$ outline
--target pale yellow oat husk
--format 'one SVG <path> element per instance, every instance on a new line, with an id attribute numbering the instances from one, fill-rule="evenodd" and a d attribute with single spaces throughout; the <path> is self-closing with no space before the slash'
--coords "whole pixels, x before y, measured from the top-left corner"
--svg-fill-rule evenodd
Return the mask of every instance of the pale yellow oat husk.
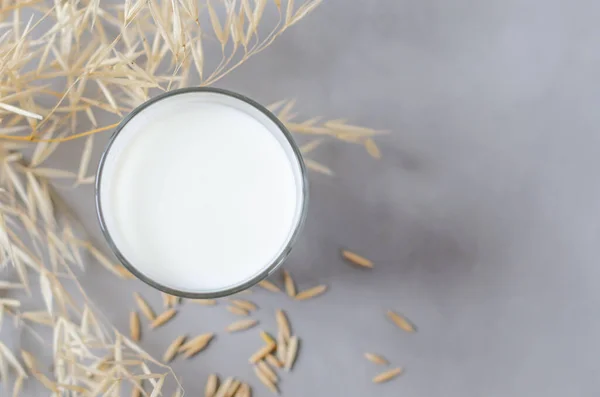
<path id="1" fill-rule="evenodd" d="M 133 311 L 130 314 L 130 336 L 133 341 L 139 341 L 141 336 L 141 328 L 139 316 L 137 312 Z"/>
<path id="2" fill-rule="evenodd" d="M 181 345 L 179 350 L 180 352 L 184 352 L 190 349 L 194 349 L 198 346 L 205 346 L 211 341 L 215 334 L 211 333 L 206 333 L 197 336 L 193 338 Z"/>
<path id="3" fill-rule="evenodd" d="M 257 284 L 261 287 L 269 291 L 274 292 L 281 292 L 281 290 L 275 284 L 270 281 L 266 280 L 262 280 Z"/>
<path id="4" fill-rule="evenodd" d="M 215 394 L 217 390 L 219 382 L 218 377 L 216 374 L 210 374 L 207 380 L 205 388 L 204 396 L 207 397 L 214 397 Z"/>
<path id="5" fill-rule="evenodd" d="M 381 383 L 389 381 L 394 378 L 398 376 L 403 372 L 403 368 L 396 368 L 385 371 L 376 376 L 372 379 L 373 383 Z"/>
<path id="6" fill-rule="evenodd" d="M 258 324 L 258 320 L 249 319 L 245 319 L 247 320 L 240 320 L 233 323 L 232 323 L 226 327 L 226 331 L 231 333 L 232 332 L 237 332 L 249 329 L 249 328 L 253 327 Z"/>
<path id="7" fill-rule="evenodd" d="M 416 330 L 413 324 L 410 322 L 404 317 L 388 309 L 387 314 L 387 315 L 394 323 L 396 325 L 403 330 L 410 333 L 414 333 Z"/>
<path id="8" fill-rule="evenodd" d="M 260 360 L 261 361 L 256 362 L 256 366 L 266 375 L 271 381 L 272 382 L 276 384 L 278 382 L 278 378 L 276 373 L 274 372 L 272 368 L 267 365 L 264 361 Z"/>
<path id="9" fill-rule="evenodd" d="M 273 354 L 270 354 L 265 357 L 265 361 L 270 365 L 273 367 L 280 368 L 284 367 L 283 366 L 283 363 L 276 358 Z"/>
<path id="10" fill-rule="evenodd" d="M 266 331 L 262 330 L 261 330 L 260 334 L 261 338 L 264 342 L 268 344 L 272 343 L 276 343 L 275 339 L 268 333 Z"/>
<path id="11" fill-rule="evenodd" d="M 297 300 L 307 300 L 313 298 L 322 294 L 327 290 L 327 286 L 325 285 L 320 285 L 313 287 L 306 290 L 302 291 L 295 296 L 296 301 Z"/>
<path id="12" fill-rule="evenodd" d="M 217 301 L 214 299 L 192 299 L 194 300 L 190 300 L 194 303 L 196 303 L 200 305 L 208 306 L 212 306 L 217 304 Z"/>
<path id="13" fill-rule="evenodd" d="M 167 363 L 172 361 L 178 353 L 179 349 L 184 342 L 187 336 L 186 335 L 182 335 L 173 340 L 166 350 L 163 356 L 163 361 Z"/>
<path id="14" fill-rule="evenodd" d="M 249 312 L 245 309 L 235 306 L 227 306 L 226 309 L 227 310 L 232 313 L 236 315 L 243 316 L 248 316 L 249 314 Z"/>
<path id="15" fill-rule="evenodd" d="M 279 308 L 276 312 L 276 320 L 278 327 L 278 329 L 282 332 L 283 336 L 286 341 L 290 338 L 291 334 L 291 330 L 288 319 L 284 311 L 280 309 Z"/>
<path id="16" fill-rule="evenodd" d="M 249 358 L 249 362 L 253 364 L 261 360 L 272 352 L 277 348 L 276 344 L 272 342 L 271 342 L 266 345 L 262 347 L 258 350 Z"/>
<path id="17" fill-rule="evenodd" d="M 373 268 L 374 266 L 373 262 L 368 259 L 348 250 L 342 250 L 341 252 L 344 259 L 345 259 L 351 263 L 365 268 Z"/>
<path id="18" fill-rule="evenodd" d="M 283 279 L 285 288 L 287 295 L 293 298 L 296 294 L 296 290 L 295 283 L 291 275 L 288 271 L 284 270 L 282 274 L 283 274 Z"/>
<path id="19" fill-rule="evenodd" d="M 245 310 L 249 312 L 254 311 L 258 309 L 257 305 L 252 302 L 251 302 L 247 300 L 233 299 L 229 301 L 235 306 Z"/>
<path id="20" fill-rule="evenodd" d="M 284 364 L 284 369 L 287 371 L 291 371 L 296 360 L 298 349 L 299 344 L 299 340 L 297 336 L 292 336 L 289 340 L 287 347 L 285 359 Z"/>
<path id="21" fill-rule="evenodd" d="M 215 397 L 225 397 L 235 378 L 231 377 L 227 377 L 221 384 L 214 396 Z"/>
<path id="22" fill-rule="evenodd" d="M 136 293 L 134 293 L 134 297 L 137 305 L 141 312 L 149 321 L 153 321 L 157 317 L 156 316 L 153 310 L 149 304 L 142 298 L 140 294 Z"/>
<path id="23" fill-rule="evenodd" d="M 255 366 L 254 369 L 255 374 L 262 384 L 266 386 L 271 392 L 275 394 L 279 394 L 278 388 L 259 368 Z"/>
<path id="24" fill-rule="evenodd" d="M 172 308 L 171 308 L 158 315 L 152 322 L 150 325 L 151 328 L 154 329 L 161 326 L 165 324 L 169 321 L 176 315 L 177 311 L 176 309 Z"/>
<path id="25" fill-rule="evenodd" d="M 372 353 L 365 353 L 364 356 L 366 359 L 375 364 L 381 365 L 385 365 L 389 364 L 388 360 L 383 357 L 383 356 Z"/>

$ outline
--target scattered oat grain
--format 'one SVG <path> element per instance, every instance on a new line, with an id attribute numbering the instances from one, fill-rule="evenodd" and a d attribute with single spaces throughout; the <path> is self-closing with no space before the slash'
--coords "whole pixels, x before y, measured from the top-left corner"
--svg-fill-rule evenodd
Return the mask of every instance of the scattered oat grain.
<path id="1" fill-rule="evenodd" d="M 130 314 L 130 336 L 133 341 L 139 341 L 140 339 L 141 333 L 141 329 L 139 316 L 137 312 L 133 310 Z"/>
<path id="2" fill-rule="evenodd" d="M 276 346 L 276 344 L 272 342 L 264 346 L 257 351 L 249 358 L 249 362 L 253 364 L 261 360 L 275 350 Z"/>
<path id="3" fill-rule="evenodd" d="M 213 397 L 215 394 L 217 390 L 219 381 L 218 380 L 218 376 L 215 374 L 210 374 L 207 380 L 207 382 L 205 388 L 205 397 Z"/>
<path id="4" fill-rule="evenodd" d="M 387 314 L 388 316 L 398 327 L 407 332 L 412 333 L 416 331 L 414 326 L 404 317 L 388 309 Z"/>
<path id="5" fill-rule="evenodd" d="M 288 271 L 284 270 L 283 271 L 283 279 L 286 292 L 289 296 L 293 298 L 296 294 L 296 290 L 295 283 L 291 275 Z"/>
<path id="6" fill-rule="evenodd" d="M 150 325 L 151 328 L 154 329 L 163 325 L 171 319 L 177 313 L 177 309 L 171 308 L 158 315 Z"/>
<path id="7" fill-rule="evenodd" d="M 375 383 L 381 383 L 386 382 L 398 376 L 402 373 L 403 369 L 401 368 L 393 368 L 395 369 L 388 370 L 374 377 L 372 380 Z"/>
<path id="8" fill-rule="evenodd" d="M 233 323 L 232 323 L 226 327 L 226 331 L 231 333 L 232 332 L 236 332 L 245 330 L 250 328 L 253 327 L 258 324 L 257 320 L 250 319 L 246 319 L 244 320 L 240 320 Z"/>
<path id="9" fill-rule="evenodd" d="M 320 285 L 308 289 L 301 292 L 296 295 L 295 298 L 297 300 L 307 300 L 322 294 L 327 290 L 327 286 L 325 285 Z"/>
<path id="10" fill-rule="evenodd" d="M 261 361 L 256 362 L 256 366 L 274 383 L 278 383 L 278 378 L 276 374 L 271 367 L 268 366 L 264 361 L 260 360 Z"/>
<path id="11" fill-rule="evenodd" d="M 275 284 L 270 281 L 266 280 L 262 280 L 257 284 L 261 287 L 269 291 L 274 292 L 281 292 L 281 290 Z"/>
<path id="12" fill-rule="evenodd" d="M 341 252 L 344 259 L 345 259 L 353 264 L 363 267 L 368 268 L 373 268 L 374 266 L 373 262 L 357 254 L 347 250 L 342 250 Z"/>
<path id="13" fill-rule="evenodd" d="M 297 336 L 292 336 L 289 340 L 287 348 L 286 355 L 284 363 L 284 367 L 286 371 L 290 371 L 292 368 L 296 359 L 299 341 Z"/>
<path id="14" fill-rule="evenodd" d="M 265 331 L 263 329 L 260 333 L 260 335 L 264 342 L 268 344 L 271 343 L 276 343 L 275 339 L 269 334 Z"/>
<path id="15" fill-rule="evenodd" d="M 230 302 L 235 306 L 250 312 L 255 310 L 258 308 L 256 304 L 247 300 L 233 299 Z"/>
<path id="16" fill-rule="evenodd" d="M 186 338 L 186 335 L 182 335 L 173 340 L 172 342 L 169 346 L 165 352 L 163 356 L 163 361 L 167 363 L 171 362 L 178 352 L 179 349 L 184 342 Z"/>
<path id="17" fill-rule="evenodd" d="M 186 342 L 179 348 L 179 352 L 184 352 L 190 349 L 195 349 L 197 346 L 202 345 L 206 346 L 212 339 L 215 335 L 212 333 L 206 333 L 197 336 Z"/>
<path id="18" fill-rule="evenodd" d="M 227 377 L 223 382 L 218 389 L 214 397 L 225 397 L 230 387 L 234 380 L 234 378 L 232 377 Z"/>
<path id="19" fill-rule="evenodd" d="M 259 380 L 272 392 L 275 394 L 279 394 L 279 392 L 276 386 L 267 376 L 263 374 L 259 368 L 255 366 L 254 371 Z"/>
<path id="20" fill-rule="evenodd" d="M 241 384 L 240 380 L 234 379 L 227 391 L 225 395 L 225 397 L 233 397 L 233 396 L 237 391 L 239 388 Z"/>
<path id="21" fill-rule="evenodd" d="M 156 317 L 155 313 L 154 312 L 148 303 L 142 298 L 140 294 L 136 293 L 134 293 L 134 297 L 137 305 L 142 313 L 149 321 L 153 321 Z"/>
<path id="22" fill-rule="evenodd" d="M 291 331 L 288 319 L 284 311 L 280 309 L 279 308 L 276 312 L 276 320 L 278 327 L 278 329 L 282 332 L 285 339 L 285 341 L 289 339 L 291 335 Z"/>
<path id="23" fill-rule="evenodd" d="M 212 306 L 217 304 L 217 301 L 214 299 L 192 299 L 194 300 L 190 300 L 194 303 L 206 306 Z"/>
<path id="24" fill-rule="evenodd" d="M 265 357 L 265 361 L 272 366 L 278 368 L 282 368 L 283 366 L 282 362 L 279 361 L 274 355 L 270 354 Z"/>
<path id="25" fill-rule="evenodd" d="M 242 316 L 248 316 L 249 314 L 249 312 L 245 309 L 235 306 L 227 306 L 226 309 L 230 312 L 237 315 Z"/>
<path id="26" fill-rule="evenodd" d="M 366 359 L 375 364 L 382 365 L 386 365 L 390 363 L 383 357 L 383 356 L 372 353 L 365 353 L 364 355 Z"/>

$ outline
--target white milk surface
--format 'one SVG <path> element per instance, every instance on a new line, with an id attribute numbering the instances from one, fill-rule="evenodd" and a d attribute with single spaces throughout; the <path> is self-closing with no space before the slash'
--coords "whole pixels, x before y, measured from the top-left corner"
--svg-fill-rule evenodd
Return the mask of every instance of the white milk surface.
<path id="1" fill-rule="evenodd" d="M 217 93 L 195 92 L 172 96 L 151 105 L 135 116 L 124 126 L 107 153 L 100 181 L 100 204 L 106 227 L 115 245 L 128 262 L 144 275 L 164 286 L 188 292 L 214 292 L 242 284 L 258 274 L 282 253 L 299 221 L 301 196 L 300 167 L 282 133 L 270 119 L 243 101 Z"/>

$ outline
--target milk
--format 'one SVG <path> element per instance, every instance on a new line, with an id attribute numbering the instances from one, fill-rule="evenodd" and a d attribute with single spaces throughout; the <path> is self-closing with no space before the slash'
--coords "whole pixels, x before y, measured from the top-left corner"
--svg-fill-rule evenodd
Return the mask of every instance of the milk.
<path id="1" fill-rule="evenodd" d="M 300 162 L 288 140 L 274 121 L 251 105 L 237 98 L 214 92 L 187 92 L 164 98 L 150 105 L 131 118 L 114 138 L 103 158 L 97 183 L 99 212 L 107 237 L 125 261 L 146 279 L 161 286 L 188 293 L 210 293 L 230 290 L 250 282 L 282 256 L 301 221 L 304 204 L 304 180 Z"/>

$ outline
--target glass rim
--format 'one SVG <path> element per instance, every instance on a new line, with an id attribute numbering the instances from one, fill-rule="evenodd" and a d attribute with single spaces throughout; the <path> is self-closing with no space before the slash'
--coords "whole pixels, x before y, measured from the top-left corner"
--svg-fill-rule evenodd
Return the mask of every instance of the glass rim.
<path id="1" fill-rule="evenodd" d="M 123 118 L 112 134 L 103 151 L 97 167 L 95 182 L 95 199 L 96 213 L 101 231 L 109 247 L 122 265 L 137 278 L 154 288 L 171 295 L 194 299 L 212 299 L 232 295 L 252 287 L 272 274 L 284 261 L 289 255 L 299 236 L 305 222 L 307 214 L 308 196 L 308 183 L 307 170 L 299 148 L 293 139 L 292 134 L 276 116 L 264 106 L 245 96 L 225 89 L 210 87 L 188 87 L 165 92 L 150 99 L 139 105 Z M 104 167 L 108 153 L 123 127 L 143 110 L 153 104 L 169 97 L 194 92 L 216 93 L 239 100 L 251 106 L 269 118 L 276 126 L 283 135 L 291 149 L 299 168 L 301 188 L 301 199 L 299 216 L 292 230 L 292 234 L 278 256 L 269 264 L 264 267 L 259 273 L 243 283 L 216 291 L 204 292 L 192 292 L 168 287 L 145 275 L 129 262 L 119 249 L 107 227 L 101 204 L 101 183 Z"/>

